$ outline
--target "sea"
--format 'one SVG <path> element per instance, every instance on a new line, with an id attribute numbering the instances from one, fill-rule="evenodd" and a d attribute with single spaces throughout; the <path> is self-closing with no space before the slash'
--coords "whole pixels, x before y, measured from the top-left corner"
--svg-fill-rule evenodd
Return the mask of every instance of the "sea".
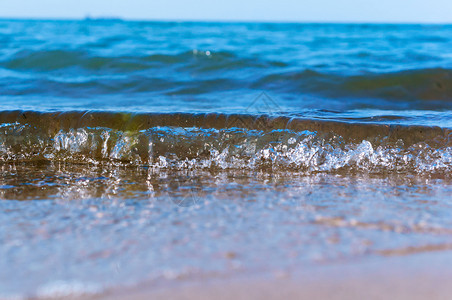
<path id="1" fill-rule="evenodd" d="M 2 20 L 0 29 L 0 298 L 11 299 L 66 297 L 101 294 L 146 283 L 151 285 L 256 274 L 288 274 L 317 266 L 370 261 L 383 262 L 389 258 L 451 252 L 452 241 L 452 25 L 260 23 L 127 21 L 116 19 L 56 20 Z"/>

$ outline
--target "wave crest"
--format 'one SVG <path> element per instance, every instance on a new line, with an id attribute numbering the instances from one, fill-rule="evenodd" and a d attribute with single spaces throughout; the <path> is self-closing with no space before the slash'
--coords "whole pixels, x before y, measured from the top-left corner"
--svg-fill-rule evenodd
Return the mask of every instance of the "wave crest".
<path id="1" fill-rule="evenodd" d="M 413 127 L 353 124 L 295 119 L 272 118 L 263 116 L 247 116 L 253 126 L 260 118 L 267 127 L 249 128 L 233 123 L 228 126 L 220 126 L 218 119 L 229 120 L 234 116 L 195 116 L 186 114 L 176 115 L 139 115 L 134 117 L 143 120 L 146 116 L 159 125 L 149 126 L 134 122 L 131 116 L 104 113 L 105 117 L 101 119 L 102 113 L 81 114 L 79 121 L 86 117 L 99 124 L 109 124 L 113 126 L 67 126 L 76 122 L 67 118 L 69 114 L 63 114 L 66 124 L 47 122 L 41 119 L 54 117 L 49 114 L 41 114 L 42 118 L 21 122 L 3 123 L 0 128 L 0 161 L 7 162 L 32 161 L 64 161 L 74 163 L 113 164 L 141 166 L 171 169 L 244 169 L 289 170 L 305 172 L 410 172 L 447 173 L 452 170 L 452 142 L 450 130 L 427 127 Z M 127 125 L 135 124 L 135 129 L 124 130 Z"/>

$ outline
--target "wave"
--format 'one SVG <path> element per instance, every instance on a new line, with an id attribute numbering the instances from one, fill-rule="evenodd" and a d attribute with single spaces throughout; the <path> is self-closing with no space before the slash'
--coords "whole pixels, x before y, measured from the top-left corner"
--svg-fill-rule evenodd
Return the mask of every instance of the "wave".
<path id="1" fill-rule="evenodd" d="M 198 50 L 186 51 L 175 54 L 160 54 L 128 56 L 107 56 L 93 55 L 89 51 L 75 50 L 43 50 L 39 51 L 27 50 L 21 50 L 8 58 L 0 62 L 0 66 L 6 69 L 18 71 L 30 71 L 45 72 L 62 70 L 72 68 L 98 73 L 111 72 L 130 72 L 167 67 L 173 67 L 180 70 L 190 69 L 192 71 L 202 72 L 221 71 L 236 69 L 249 68 L 280 67 L 287 66 L 282 62 L 269 62 L 251 58 L 244 58 L 238 57 L 235 53 L 225 51 L 212 53 L 209 51 L 202 51 Z"/>
<path id="2" fill-rule="evenodd" d="M 5 111 L 0 113 L 0 161 L 5 163 L 29 161 L 62 161 L 74 163 L 111 164 L 140 166 L 169 169 L 244 169 L 289 170 L 305 172 L 355 172 L 440 173 L 446 175 L 452 170 L 452 131 L 446 128 L 418 126 L 363 124 L 314 120 L 281 116 L 275 117 L 264 115 L 186 114 L 179 113 L 165 114 L 139 114 L 96 112 L 65 112 L 45 113 L 29 111 Z"/>
<path id="3" fill-rule="evenodd" d="M 311 70 L 306 70 L 299 72 L 291 72 L 272 74 L 264 77 L 253 85 L 254 88 L 265 89 L 269 90 L 276 89 L 282 90 L 286 92 L 294 92 L 301 91 L 315 94 L 319 94 L 333 98 L 366 98 L 404 100 L 411 102 L 415 100 L 439 100 L 448 102 L 452 102 L 452 70 L 448 69 L 437 68 L 435 69 L 429 69 L 407 70 L 397 72 L 385 73 L 370 73 L 359 75 L 346 76 L 333 74 L 326 74 Z"/>
<path id="4" fill-rule="evenodd" d="M 450 108 L 452 101 L 452 70 L 445 68 L 426 68 L 388 72 L 362 72 L 358 74 L 337 73 L 327 67 L 295 69 L 283 61 L 273 61 L 257 57 L 240 55 L 234 52 L 223 51 L 215 52 L 194 50 L 181 52 L 174 54 L 157 54 L 137 56 L 102 56 L 80 50 L 49 50 L 43 51 L 22 50 L 0 61 L 0 67 L 9 72 L 0 85 L 6 95 L 26 94 L 35 95 L 86 95 L 128 93 L 159 92 L 165 95 L 189 95 L 235 90 L 262 90 L 291 95 L 315 95 L 332 99 L 361 99 L 364 105 L 372 107 L 372 99 L 396 100 L 407 103 L 407 108 L 417 107 L 422 108 Z M 70 77 L 64 75 L 69 71 Z"/>

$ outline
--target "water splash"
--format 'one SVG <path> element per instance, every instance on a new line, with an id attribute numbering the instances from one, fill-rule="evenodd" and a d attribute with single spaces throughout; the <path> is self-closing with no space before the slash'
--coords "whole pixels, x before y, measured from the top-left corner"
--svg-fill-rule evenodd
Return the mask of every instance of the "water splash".
<path id="1" fill-rule="evenodd" d="M 400 137 L 397 141 L 386 136 L 371 137 L 362 140 L 338 135 L 333 132 L 323 132 L 306 130 L 300 131 L 285 129 L 262 130 L 239 128 L 211 128 L 159 126 L 137 131 L 125 131 L 102 127 L 72 128 L 68 130 L 59 129 L 54 135 L 34 126 L 15 123 L 2 124 L 0 135 L 0 160 L 4 162 L 33 161 L 63 161 L 75 163 L 110 164 L 140 166 L 169 169 L 240 169 L 289 170 L 307 172 L 411 172 L 446 173 L 452 170 L 452 149 L 447 139 L 440 143 L 438 138 L 432 140 L 430 144 L 426 141 L 412 142 L 412 136 Z"/>

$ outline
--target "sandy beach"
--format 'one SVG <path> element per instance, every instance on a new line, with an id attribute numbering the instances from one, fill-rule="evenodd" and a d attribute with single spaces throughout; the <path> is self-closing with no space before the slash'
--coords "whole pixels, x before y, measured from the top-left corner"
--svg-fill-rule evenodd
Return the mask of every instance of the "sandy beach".
<path id="1" fill-rule="evenodd" d="M 294 272 L 275 271 L 269 274 L 253 274 L 246 276 L 241 275 L 198 279 L 184 279 L 177 281 L 156 283 L 144 283 L 133 288 L 121 289 L 113 289 L 106 293 L 92 297 L 91 299 L 131 299 L 135 300 L 148 299 L 286 299 L 413 299 L 449 299 L 452 294 L 452 268 L 448 267 L 452 264 L 452 254 L 448 252 L 432 252 L 402 256 L 393 256 L 358 262 L 348 262 L 299 268 Z"/>

